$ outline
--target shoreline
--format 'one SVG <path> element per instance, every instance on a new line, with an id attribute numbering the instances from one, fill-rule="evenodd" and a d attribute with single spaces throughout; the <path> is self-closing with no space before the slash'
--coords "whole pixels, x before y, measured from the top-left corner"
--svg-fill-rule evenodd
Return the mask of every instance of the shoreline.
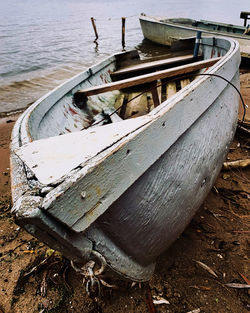
<path id="1" fill-rule="evenodd" d="M 4 196 L 10 195 L 10 164 L 9 160 L 10 156 L 10 152 L 9 148 L 11 137 L 11 132 L 14 125 L 14 124 L 20 115 L 21 113 L 19 114 L 13 114 L 8 116 L 2 117 L 0 117 L 0 161 L 1 159 L 0 166 L 0 195 L 2 196 L 6 195 Z"/>

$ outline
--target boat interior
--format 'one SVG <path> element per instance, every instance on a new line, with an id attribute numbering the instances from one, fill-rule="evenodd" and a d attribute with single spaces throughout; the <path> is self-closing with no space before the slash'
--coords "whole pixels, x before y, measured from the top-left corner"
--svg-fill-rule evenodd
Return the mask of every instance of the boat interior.
<path id="1" fill-rule="evenodd" d="M 211 21 L 203 20 L 197 20 L 185 18 L 171 18 L 169 19 L 161 19 L 160 21 L 164 23 L 170 23 L 179 24 L 192 27 L 201 28 L 205 30 L 210 30 L 222 32 L 227 32 L 241 35 L 245 34 L 249 34 L 246 31 L 246 27 L 231 24 L 221 23 Z"/>
<path id="2" fill-rule="evenodd" d="M 192 50 L 183 50 L 181 54 L 169 57 L 164 56 L 142 60 L 137 50 L 117 54 L 107 59 L 83 72 L 42 99 L 31 108 L 31 112 L 27 115 L 28 128 L 29 132 L 22 140 L 22 147 L 16 153 L 32 171 L 41 183 L 46 184 L 54 184 L 72 170 L 98 155 L 108 147 L 112 147 L 117 142 L 153 120 L 153 116 L 150 112 L 188 86 L 200 73 L 205 71 L 218 62 L 227 51 L 224 47 L 214 49 L 212 37 L 210 45 L 205 45 L 205 49 L 200 48 L 200 53 L 195 58 Z M 102 125 L 105 125 L 105 134 L 103 129 Z"/>
<path id="3" fill-rule="evenodd" d="M 194 57 L 193 50 L 195 40 L 193 37 L 191 45 L 189 39 L 185 44 L 181 43 L 181 51 L 155 57 L 143 59 L 136 50 L 119 53 L 90 68 L 56 90 L 35 105 L 28 117 L 29 141 L 37 140 L 79 131 L 90 127 L 95 127 L 145 115 L 184 88 L 195 78 L 195 74 L 204 71 L 217 62 L 225 52 L 222 48 L 220 53 L 212 53 L 213 45 L 210 49 L 200 50 L 200 54 Z"/>
<path id="4" fill-rule="evenodd" d="M 182 54 L 171 58 L 164 56 L 141 60 L 138 51 L 134 50 L 124 54 L 116 56 L 116 69 L 110 73 L 111 82 L 101 85 L 91 87 L 78 91 L 74 95 L 74 104 L 80 108 L 84 108 L 84 103 L 88 103 L 88 98 L 105 92 L 114 91 L 119 91 L 112 108 L 106 108 L 94 117 L 94 125 L 100 125 L 125 119 L 134 118 L 147 114 L 160 104 L 171 97 L 187 85 L 196 78 L 195 73 L 214 64 L 220 58 L 215 58 L 212 60 L 203 60 L 202 54 L 195 58 L 192 50 L 182 51 Z M 187 75 L 190 77 L 182 77 Z"/>

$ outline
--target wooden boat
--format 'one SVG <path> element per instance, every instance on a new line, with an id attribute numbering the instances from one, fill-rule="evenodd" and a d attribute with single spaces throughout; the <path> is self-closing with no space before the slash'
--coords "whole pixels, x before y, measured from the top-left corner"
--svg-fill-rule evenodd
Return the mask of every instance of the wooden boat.
<path id="1" fill-rule="evenodd" d="M 26 110 L 14 126 L 11 147 L 11 165 L 13 208 L 16 222 L 37 238 L 62 253 L 76 264 L 82 264 L 92 259 L 98 264 L 106 265 L 106 271 L 134 281 L 148 281 L 154 270 L 156 258 L 171 245 L 186 227 L 210 190 L 219 172 L 233 138 L 237 121 L 238 96 L 233 87 L 224 80 L 212 75 L 220 75 L 239 87 L 239 69 L 240 57 L 239 44 L 233 40 L 213 38 L 203 38 L 200 43 L 198 59 L 188 54 L 168 59 L 143 61 L 135 51 L 116 54 L 74 77 L 39 100 Z M 161 88 L 155 85 L 160 82 L 164 83 Z"/>
<path id="2" fill-rule="evenodd" d="M 203 35 L 204 36 L 208 35 L 213 36 L 225 36 L 234 39 L 238 41 L 240 45 L 241 55 L 248 58 L 250 57 L 250 30 L 246 27 L 204 20 L 197 20 L 185 18 L 174 18 L 154 17 L 143 14 L 140 17 L 140 21 L 141 27 L 144 37 L 154 42 L 159 44 L 171 46 L 176 40 L 178 40 L 194 36 L 196 35 L 197 31 L 202 31 Z"/>

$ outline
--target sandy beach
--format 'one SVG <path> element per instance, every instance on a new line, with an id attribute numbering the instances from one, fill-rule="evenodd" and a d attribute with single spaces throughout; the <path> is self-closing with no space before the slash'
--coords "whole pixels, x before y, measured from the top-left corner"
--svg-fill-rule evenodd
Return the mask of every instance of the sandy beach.
<path id="1" fill-rule="evenodd" d="M 9 146 L 12 127 L 18 115 L 4 117 L 0 119 L 0 273 L 0 313 L 62 312 L 101 312 L 106 313 L 117 312 L 167 312 L 172 313 L 191 312 L 196 313 L 200 312 L 211 313 L 218 312 L 239 313 L 248 312 L 250 308 L 249 295 L 249 289 L 243 288 L 239 289 L 225 284 L 250 284 L 249 247 L 249 222 L 250 168 L 221 171 L 215 185 L 189 226 L 171 248 L 159 258 L 155 274 L 148 284 L 136 284 L 132 287 L 130 283 L 115 282 L 117 288 L 102 287 L 100 296 L 97 300 L 87 296 L 85 286 L 82 282 L 82 276 L 74 271 L 68 261 L 28 234 L 14 223 L 10 211 L 11 205 L 9 155 Z M 237 131 L 227 159 L 231 160 L 245 159 L 249 158 L 249 138 Z M 242 70 L 241 77 L 241 92 L 246 104 L 250 107 L 250 73 Z M 156 304 L 152 308 L 152 299 L 161 300 L 161 304 Z M 250 121 L 249 107 L 246 116 L 246 121 Z M 240 103 L 239 118 L 242 118 L 242 107 Z"/>

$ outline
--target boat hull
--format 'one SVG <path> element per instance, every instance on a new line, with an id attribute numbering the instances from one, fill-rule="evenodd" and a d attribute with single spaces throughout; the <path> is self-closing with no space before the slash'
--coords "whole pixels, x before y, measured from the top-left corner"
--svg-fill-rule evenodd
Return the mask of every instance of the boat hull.
<path id="1" fill-rule="evenodd" d="M 16 222 L 32 234 L 73 261 L 81 264 L 98 255 L 102 256 L 99 262 L 105 261 L 107 268 L 124 278 L 136 281 L 148 281 L 153 274 L 156 258 L 174 242 L 186 227 L 204 200 L 213 185 L 228 151 L 236 128 L 238 112 L 238 94 L 227 82 L 213 75 L 221 75 L 239 88 L 239 71 L 240 55 L 238 43 L 221 39 L 204 38 L 203 42 L 205 58 L 210 58 L 212 54 L 225 56 L 207 72 L 210 76 L 202 76 L 188 85 L 171 98 L 164 102 L 147 115 L 148 122 L 131 134 L 127 135 L 123 140 L 114 144 L 114 149 L 102 152 L 95 167 L 88 171 L 76 168 L 60 181 L 46 186 L 40 186 L 38 181 L 33 189 L 34 176 L 17 155 L 15 151 L 25 142 L 32 141 L 30 133 L 44 124 L 43 137 L 48 123 L 36 123 L 29 132 L 29 125 L 42 116 L 31 116 L 44 107 L 39 108 L 41 102 L 37 103 L 20 118 L 13 131 L 11 148 L 12 188 L 14 203 L 12 212 L 15 214 Z M 92 187 L 96 193 L 92 199 L 87 197 Z M 46 105 L 53 107 L 47 99 Z"/>

